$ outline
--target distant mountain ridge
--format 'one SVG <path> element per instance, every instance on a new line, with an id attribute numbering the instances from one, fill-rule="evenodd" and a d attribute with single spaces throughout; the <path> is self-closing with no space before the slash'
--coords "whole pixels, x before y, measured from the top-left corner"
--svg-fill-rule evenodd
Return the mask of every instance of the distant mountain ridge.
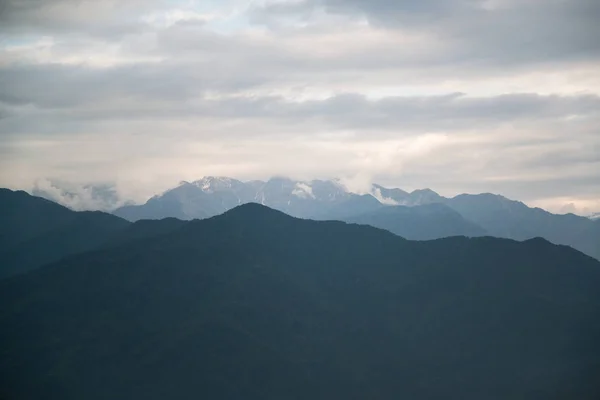
<path id="1" fill-rule="evenodd" d="M 221 214 L 239 205 L 254 202 L 282 211 L 292 216 L 319 220 L 338 220 L 374 226 L 413 240 L 426 240 L 452 236 L 492 236 L 514 239 L 520 241 L 542 236 L 553 243 L 571 246 L 600 260 L 600 222 L 571 214 L 557 215 L 494 194 L 461 195 L 448 199 L 429 189 L 417 190 L 409 193 L 400 189 L 373 185 L 370 193 L 360 195 L 349 191 L 337 180 L 296 181 L 280 177 L 264 181 L 244 182 L 226 177 L 207 177 L 192 182 L 181 182 L 178 186 L 152 198 L 144 205 L 123 207 L 115 211 L 115 215 L 129 221 L 171 218 L 182 220 L 204 219 Z M 69 242 L 66 234 L 39 235 L 40 247 L 49 250 L 50 243 L 59 244 L 50 252 L 27 252 L 24 247 L 11 249 L 19 254 L 8 256 L 4 248 L 4 258 L 11 265 L 30 266 L 24 269 L 33 268 L 54 257 L 95 246 L 101 238 L 97 238 L 87 243 L 83 236 Z M 27 222 L 24 226 L 34 234 L 48 217 L 66 221 L 77 214 L 52 202 L 35 197 L 25 198 L 21 192 L 21 200 L 38 199 L 40 210 L 34 211 L 40 216 Z M 98 214 L 94 218 L 90 214 L 87 218 L 103 227 L 108 218 Z M 2 233 L 0 228 L 0 242 L 14 240 L 19 235 Z M 40 212 L 49 206 L 57 212 Z M 80 247 L 73 247 L 68 243 L 80 243 Z M 118 220 L 117 227 L 126 221 Z M 67 233 L 76 231 L 67 229 Z"/>
<path id="2" fill-rule="evenodd" d="M 251 181 L 246 183 L 232 178 L 222 177 L 205 177 L 199 180 L 191 182 L 182 181 L 176 188 L 168 190 L 161 195 L 152 198 L 144 205 L 122 207 L 114 211 L 115 215 L 133 221 L 146 218 L 154 219 L 168 217 L 174 217 L 186 220 L 211 217 L 222 213 L 238 205 L 254 202 L 274 208 L 298 217 L 311 217 L 322 212 L 327 208 L 341 203 L 358 195 L 352 194 L 336 182 L 315 180 L 309 182 L 295 181 L 285 178 L 273 178 L 267 181 Z"/>
<path id="3" fill-rule="evenodd" d="M 319 217 L 348 201 L 354 201 L 361 210 L 358 199 L 362 197 L 366 202 L 371 201 L 364 196 L 373 196 L 380 204 L 411 206 L 441 202 L 445 199 L 430 189 L 415 190 L 411 193 L 396 188 L 390 189 L 373 183 L 369 193 L 359 194 L 350 191 L 338 180 L 324 180 L 298 181 L 283 177 L 275 177 L 265 181 L 258 180 L 245 182 L 230 177 L 208 176 L 199 180 L 190 182 L 182 181 L 178 186 L 153 197 L 142 205 L 129 205 L 115 209 L 114 214 L 132 221 L 148 218 L 152 219 L 168 217 L 174 217 L 182 219 L 192 219 L 205 218 L 222 213 L 238 205 L 254 202 L 285 212 L 293 216 L 308 218 Z"/>
<path id="4" fill-rule="evenodd" d="M 432 203 L 413 207 L 399 206 L 393 206 L 383 207 L 367 213 L 341 218 L 343 221 L 368 225 L 387 230 L 402 237 L 412 240 L 430 240 L 452 236 L 478 237 L 488 235 L 487 231 L 476 224 L 465 219 L 462 215 L 443 203 Z"/>
<path id="5" fill-rule="evenodd" d="M 374 183 L 368 193 L 362 195 L 351 192 L 338 180 L 297 181 L 279 176 L 266 181 L 243 182 L 229 177 L 205 177 L 195 182 L 182 182 L 179 186 L 152 198 L 144 205 L 122 207 L 114 211 L 115 215 L 131 221 L 172 217 L 186 220 L 212 217 L 242 204 L 254 202 L 279 210 L 296 217 L 316 219 L 334 219 L 352 221 L 383 227 L 394 232 L 403 232 L 407 238 L 438 238 L 442 231 L 451 236 L 467 234 L 467 236 L 487 235 L 522 240 L 538 237 L 543 237 L 554 243 L 569 245 L 600 260 L 600 230 L 597 223 L 589 219 L 571 214 L 557 215 L 538 208 L 531 208 L 522 203 L 494 194 L 463 194 L 448 199 L 429 189 L 416 190 L 410 193 L 398 188 L 387 188 Z M 451 217 L 448 208 L 443 212 L 444 218 L 436 221 L 429 215 L 414 207 L 426 206 L 430 204 L 442 204 L 459 214 L 461 218 Z M 386 213 L 379 209 L 388 206 L 404 206 L 403 217 L 395 215 L 396 225 L 390 226 L 390 220 L 381 225 L 382 217 L 371 213 Z M 412 235 L 417 230 L 427 225 L 431 228 Z M 442 209 L 438 209 L 438 217 L 442 217 Z M 441 228 L 435 224 L 447 224 Z"/>
<path id="6" fill-rule="evenodd" d="M 30 195 L 22 191 L 13 192 L 7 189 L 0 189 L 0 279 L 20 274 L 75 254 L 166 233 L 183 226 L 190 221 L 171 217 L 170 212 L 160 208 L 164 203 L 164 198 L 157 197 L 156 208 L 147 210 L 149 218 L 140 220 L 133 223 L 114 215 L 96 211 L 77 212 L 43 198 Z M 419 211 L 419 207 L 410 208 L 395 206 L 389 209 L 405 208 L 411 216 L 404 215 L 404 220 L 392 218 L 397 227 L 402 222 L 411 222 L 404 230 L 389 229 L 395 233 L 410 239 L 437 238 L 442 233 L 447 236 L 468 234 L 454 221 L 451 225 L 438 213 L 427 216 Z M 213 212 L 219 211 L 219 207 L 236 207 L 241 201 L 240 196 L 245 187 L 234 181 L 215 180 L 211 186 L 206 182 L 182 183 L 180 195 L 192 194 L 188 210 L 195 206 L 193 201 L 200 201 L 206 211 L 206 200 L 213 200 Z M 351 221 L 351 217 L 358 213 L 364 213 L 370 217 L 378 210 L 388 209 L 372 196 L 368 195 L 353 195 L 333 208 L 315 208 L 324 211 L 315 219 L 334 219 Z M 294 205 L 298 207 L 312 204 L 303 200 L 322 195 L 323 187 L 315 186 L 315 193 L 308 187 L 303 188 L 302 200 L 288 204 L 285 197 L 280 198 L 279 206 Z M 326 198 L 335 205 L 335 196 L 342 197 L 344 193 L 336 192 Z M 366 222 L 377 227 L 390 228 L 386 225 L 379 227 L 377 218 Z M 203 192 L 197 197 L 198 193 L 193 186 L 201 186 L 207 193 Z M 266 185 L 257 183 L 256 190 L 264 191 Z M 157 211 L 162 213 L 160 220 L 152 219 Z M 262 193 L 258 192 L 257 198 L 262 200 Z M 455 214 L 459 215 L 445 206 L 440 205 Z M 279 180 L 278 185 L 287 184 Z"/>

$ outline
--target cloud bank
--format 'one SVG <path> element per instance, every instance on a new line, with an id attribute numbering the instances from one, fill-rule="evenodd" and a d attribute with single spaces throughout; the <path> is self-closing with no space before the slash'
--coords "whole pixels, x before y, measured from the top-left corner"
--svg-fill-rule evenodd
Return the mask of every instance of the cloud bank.
<path id="1" fill-rule="evenodd" d="M 429 187 L 449 196 L 464 192 L 496 192 L 556 211 L 600 211 L 600 46 L 600 3 L 593 0 L 443 0 L 410 1 L 374 0 L 214 1 L 168 1 L 10 0 L 1 3 L 0 21 L 0 185 L 32 190 L 40 179 L 52 178 L 78 185 L 110 185 L 122 199 L 142 201 L 182 180 L 193 180 L 205 175 L 228 175 L 246 179 L 283 175 L 304 179 L 338 177 L 362 187 L 373 181 L 410 190 Z"/>

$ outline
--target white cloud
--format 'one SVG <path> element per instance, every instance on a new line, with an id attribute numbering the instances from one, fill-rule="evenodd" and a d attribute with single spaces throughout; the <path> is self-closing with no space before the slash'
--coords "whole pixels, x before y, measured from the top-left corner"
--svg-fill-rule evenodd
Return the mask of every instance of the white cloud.
<path id="1" fill-rule="evenodd" d="M 292 192 L 293 196 L 294 195 L 301 198 L 315 198 L 311 186 L 305 183 L 301 182 L 298 182 Z"/>
<path id="2" fill-rule="evenodd" d="M 381 188 L 374 188 L 371 193 L 377 200 L 383 204 L 390 205 L 399 205 L 399 203 L 393 199 L 391 198 L 384 197 L 381 192 Z"/>

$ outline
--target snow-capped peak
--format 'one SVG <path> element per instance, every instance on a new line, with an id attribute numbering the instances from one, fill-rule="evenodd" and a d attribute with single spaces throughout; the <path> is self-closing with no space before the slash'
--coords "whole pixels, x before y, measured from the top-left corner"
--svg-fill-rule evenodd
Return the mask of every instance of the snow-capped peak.
<path id="1" fill-rule="evenodd" d="M 233 183 L 233 179 L 226 177 L 205 176 L 201 179 L 192 183 L 206 192 L 212 192 L 216 190 L 220 190 L 227 189 L 231 188 Z"/>

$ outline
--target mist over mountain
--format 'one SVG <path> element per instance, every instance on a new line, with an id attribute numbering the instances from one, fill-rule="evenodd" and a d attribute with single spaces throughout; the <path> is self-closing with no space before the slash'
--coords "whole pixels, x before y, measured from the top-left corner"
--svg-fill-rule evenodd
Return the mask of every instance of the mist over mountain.
<path id="1" fill-rule="evenodd" d="M 124 205 L 132 204 L 132 200 L 127 200 L 122 198 L 115 187 L 109 184 L 76 184 L 54 179 L 37 179 L 31 191 L 31 194 L 53 201 L 76 211 L 112 211 Z"/>
<path id="2" fill-rule="evenodd" d="M 600 213 L 595 213 L 590 215 L 589 214 L 588 218 L 593 220 L 595 221 L 600 220 Z"/>

